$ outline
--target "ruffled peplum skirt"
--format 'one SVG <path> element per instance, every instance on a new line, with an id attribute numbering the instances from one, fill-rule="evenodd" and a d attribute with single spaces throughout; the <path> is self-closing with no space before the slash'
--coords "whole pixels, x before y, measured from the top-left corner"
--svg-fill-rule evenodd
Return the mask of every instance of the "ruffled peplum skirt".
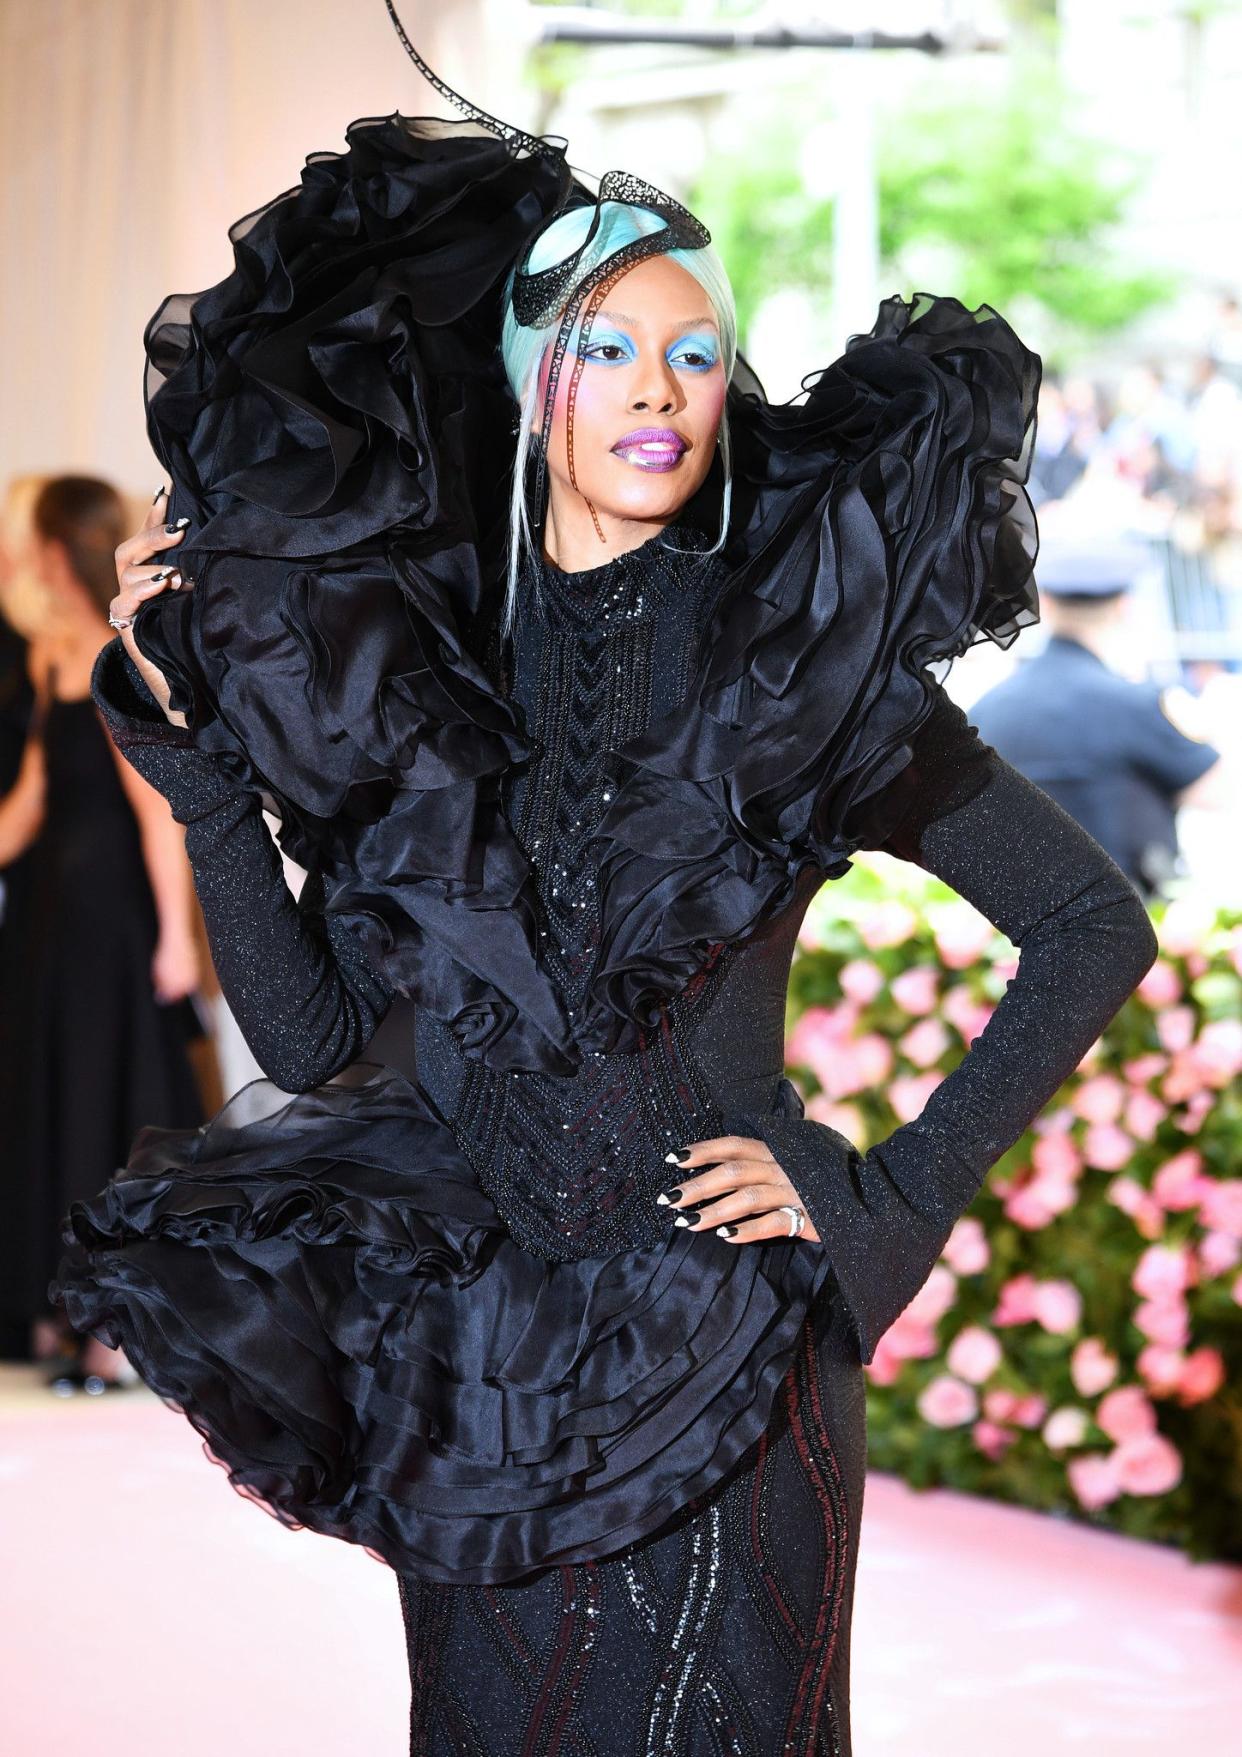
<path id="1" fill-rule="evenodd" d="M 496 1586 L 553 1566 L 593 1562 L 655 1532 L 720 1485 L 766 1432 L 816 1303 L 830 1275 L 822 1248 L 796 1239 L 743 1247 L 673 1226 L 662 1244 L 569 1261 L 549 1261 L 517 1246 L 426 1091 L 392 1069 L 362 1064 L 335 1082 L 295 1098 L 256 1080 L 199 1130 L 143 1129 L 125 1166 L 93 1200 L 74 1203 L 63 1222 L 66 1251 L 48 1293 L 76 1328 L 122 1348 L 147 1385 L 191 1422 L 236 1489 L 288 1525 L 352 1541 L 400 1573 L 450 1585 Z"/>

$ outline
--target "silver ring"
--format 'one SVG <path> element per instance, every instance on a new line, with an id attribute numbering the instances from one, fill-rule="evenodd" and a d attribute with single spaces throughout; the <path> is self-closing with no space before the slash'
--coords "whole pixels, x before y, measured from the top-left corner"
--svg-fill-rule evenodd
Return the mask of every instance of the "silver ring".
<path id="1" fill-rule="evenodd" d="M 806 1216 L 802 1208 L 792 1205 L 781 1205 L 779 1211 L 789 1215 L 789 1236 L 794 1237 L 800 1236 L 805 1224 Z"/>
<path id="2" fill-rule="evenodd" d="M 115 629 L 123 629 L 131 627 L 134 619 L 131 617 L 118 618 L 109 613 L 108 619 L 109 625 Z"/>

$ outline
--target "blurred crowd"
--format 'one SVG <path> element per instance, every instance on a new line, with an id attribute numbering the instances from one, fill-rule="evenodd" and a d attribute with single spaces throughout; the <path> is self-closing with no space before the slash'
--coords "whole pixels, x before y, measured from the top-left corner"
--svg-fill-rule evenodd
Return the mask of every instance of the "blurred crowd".
<path id="1" fill-rule="evenodd" d="M 1200 349 L 1175 362 L 1139 361 L 1107 383 L 1084 374 L 1046 374 L 1040 400 L 1037 442 L 1030 486 L 1044 530 L 1054 537 L 1065 527 L 1130 534 L 1149 543 L 1156 575 L 1144 599 L 1145 644 L 1130 662 L 1161 681 L 1182 683 L 1199 691 L 1216 675 L 1238 672 L 1242 653 L 1242 312 L 1236 298 L 1221 299 L 1215 323 Z"/>
<path id="2" fill-rule="evenodd" d="M 976 650 L 954 671 L 952 688 L 991 742 L 1084 822 L 1150 898 L 1193 884 L 1224 902 L 1231 892 L 1238 781 L 1242 768 L 1242 308 L 1226 295 L 1200 345 L 1176 360 L 1137 360 L 1115 374 L 1044 371 L 1029 489 L 1039 517 L 1041 622 L 1006 652 Z M 1147 849 L 1126 849 L 1126 836 L 1105 825 L 1128 789 L 1132 815 L 1168 820 L 1158 835 L 1134 823 L 1130 840 L 1147 836 Z M 1078 806 L 1092 789 L 1110 808 Z"/>

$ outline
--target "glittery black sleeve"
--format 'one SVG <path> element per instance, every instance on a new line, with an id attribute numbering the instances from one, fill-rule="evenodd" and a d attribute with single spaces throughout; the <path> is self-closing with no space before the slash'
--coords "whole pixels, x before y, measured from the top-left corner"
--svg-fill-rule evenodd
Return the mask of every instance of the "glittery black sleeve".
<path id="1" fill-rule="evenodd" d="M 280 856 L 264 821 L 260 799 L 192 745 L 188 733 L 168 723 L 119 640 L 104 647 L 94 669 L 91 690 L 115 743 L 128 762 L 168 800 L 174 817 L 185 826 L 185 842 L 221 988 L 244 1037 L 264 1072 L 283 1090 L 298 1093 L 322 1084 L 362 1053 L 392 1001 L 392 992 L 373 969 L 344 921 L 321 912 L 322 886 L 312 873 L 296 901 L 287 884 Z"/>
<path id="2" fill-rule="evenodd" d="M 1151 924 L 1136 892 L 1097 843 L 1041 791 L 983 744 L 960 711 L 943 695 L 917 747 L 913 772 L 881 806 L 885 848 L 939 876 L 979 909 L 1020 949 L 1018 971 L 984 1031 L 915 1119 L 864 1154 L 827 1126 L 799 1117 L 764 1119 L 764 1137 L 800 1194 L 829 1255 L 839 1287 L 855 1319 L 864 1361 L 871 1361 L 878 1340 L 923 1285 L 957 1220 L 974 1199 L 990 1167 L 1013 1144 L 1064 1082 L 1151 965 L 1157 948 Z"/>

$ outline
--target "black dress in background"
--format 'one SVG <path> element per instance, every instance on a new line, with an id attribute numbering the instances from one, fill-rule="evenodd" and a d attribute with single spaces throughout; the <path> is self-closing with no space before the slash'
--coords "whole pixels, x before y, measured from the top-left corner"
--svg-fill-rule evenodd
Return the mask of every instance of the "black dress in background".
<path id="1" fill-rule="evenodd" d="M 7 795 L 18 777 L 34 699 L 28 671 L 28 643 L 0 613 L 0 790 Z M 7 955 L 12 953 L 12 923 L 20 923 L 24 914 L 23 894 L 28 881 L 29 855 L 26 850 L 0 871 L 0 991 Z M 29 1323 L 12 1309 L 12 1302 L 0 1291 L 0 1359 L 25 1359 L 30 1349 Z M 0 1244 L 0 1287 L 7 1285 L 11 1266 L 10 1247 Z"/>
<path id="2" fill-rule="evenodd" d="M 0 941 L 0 1115 L 4 1117 L 2 1275 L 5 1335 L 20 1347 L 32 1321 L 51 1310 L 46 1291 L 60 1252 L 58 1222 L 69 1204 L 98 1190 L 124 1158 L 142 1125 L 157 1119 L 168 1126 L 195 1126 L 203 1112 L 186 1044 L 202 1031 L 190 1001 L 161 1006 L 152 991 L 151 964 L 157 940 L 157 916 L 135 815 L 128 801 L 103 724 L 91 698 L 61 699 L 51 696 L 43 726 L 47 776 L 47 805 L 42 830 L 27 855 Z"/>

